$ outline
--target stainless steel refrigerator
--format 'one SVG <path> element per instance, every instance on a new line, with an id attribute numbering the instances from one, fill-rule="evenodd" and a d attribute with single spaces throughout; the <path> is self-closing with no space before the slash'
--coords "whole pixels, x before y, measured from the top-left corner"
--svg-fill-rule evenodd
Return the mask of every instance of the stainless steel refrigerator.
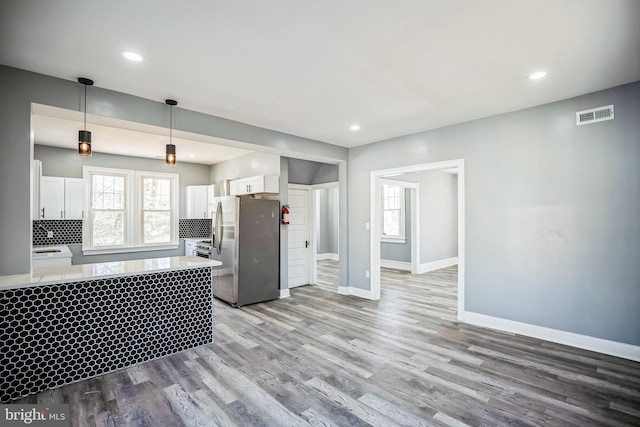
<path id="1" fill-rule="evenodd" d="M 236 307 L 275 299 L 279 297 L 279 201 L 235 196 L 223 196 L 218 198 L 212 238 L 212 258 L 221 262 L 222 265 L 213 269 L 213 282 L 214 296 Z"/>

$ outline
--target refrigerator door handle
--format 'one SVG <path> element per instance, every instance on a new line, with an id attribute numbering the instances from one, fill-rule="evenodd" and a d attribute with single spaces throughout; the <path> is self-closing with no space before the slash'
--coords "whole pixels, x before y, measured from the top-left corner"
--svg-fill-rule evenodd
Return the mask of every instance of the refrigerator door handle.
<path id="1" fill-rule="evenodd" d="M 214 244 L 217 254 L 219 255 L 221 254 L 222 238 L 222 204 L 219 200 L 216 210 L 216 215 L 215 234 L 217 237 L 217 244 Z"/>

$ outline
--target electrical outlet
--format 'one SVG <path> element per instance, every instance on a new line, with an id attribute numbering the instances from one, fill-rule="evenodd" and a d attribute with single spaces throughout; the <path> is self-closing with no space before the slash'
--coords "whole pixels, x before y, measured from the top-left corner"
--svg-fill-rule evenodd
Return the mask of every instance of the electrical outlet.
<path id="1" fill-rule="evenodd" d="M 370 274 L 369 270 L 366 270 L 365 273 L 365 278 L 370 278 Z"/>
<path id="2" fill-rule="evenodd" d="M 54 237 L 53 232 L 54 231 L 48 231 L 47 234 L 47 238 L 52 238 Z"/>

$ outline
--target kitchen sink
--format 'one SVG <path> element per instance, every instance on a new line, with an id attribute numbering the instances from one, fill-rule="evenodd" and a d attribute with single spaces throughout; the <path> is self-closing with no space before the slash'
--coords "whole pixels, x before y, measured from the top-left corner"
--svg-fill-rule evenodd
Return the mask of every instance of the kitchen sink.
<path id="1" fill-rule="evenodd" d="M 41 268 L 50 267 L 67 266 L 71 265 L 72 255 L 67 245 L 54 246 L 38 247 L 32 248 L 32 268 Z"/>
<path id="2" fill-rule="evenodd" d="M 55 253 L 59 253 L 63 251 L 59 249 L 41 249 L 43 250 L 34 249 L 33 252 L 35 254 Z"/>

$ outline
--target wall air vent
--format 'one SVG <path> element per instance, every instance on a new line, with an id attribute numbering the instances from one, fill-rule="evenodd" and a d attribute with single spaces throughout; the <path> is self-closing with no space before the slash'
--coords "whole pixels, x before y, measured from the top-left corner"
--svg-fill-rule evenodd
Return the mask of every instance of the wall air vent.
<path id="1" fill-rule="evenodd" d="M 587 110 L 576 112 L 576 125 L 582 125 L 587 124 L 614 119 L 614 105 L 610 105 Z"/>

